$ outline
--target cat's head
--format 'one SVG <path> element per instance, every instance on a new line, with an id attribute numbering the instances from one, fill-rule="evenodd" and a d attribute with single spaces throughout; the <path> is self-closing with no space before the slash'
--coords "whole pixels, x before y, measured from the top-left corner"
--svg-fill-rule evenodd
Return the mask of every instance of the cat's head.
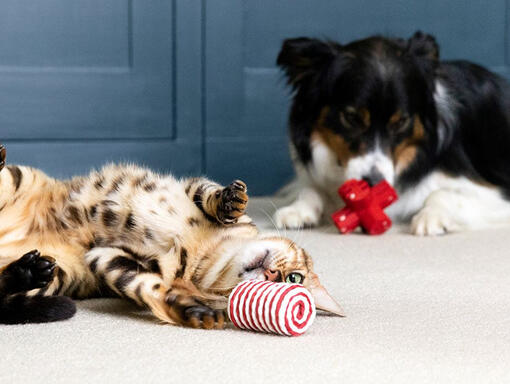
<path id="1" fill-rule="evenodd" d="M 273 236 L 275 237 L 265 237 L 247 242 L 240 247 L 232 259 L 232 264 L 227 277 L 232 283 L 251 279 L 266 280 L 277 282 L 297 283 L 301 284 L 311 292 L 317 308 L 339 315 L 344 316 L 342 308 L 329 294 L 320 282 L 318 276 L 314 273 L 312 259 L 305 250 L 287 238 Z"/>

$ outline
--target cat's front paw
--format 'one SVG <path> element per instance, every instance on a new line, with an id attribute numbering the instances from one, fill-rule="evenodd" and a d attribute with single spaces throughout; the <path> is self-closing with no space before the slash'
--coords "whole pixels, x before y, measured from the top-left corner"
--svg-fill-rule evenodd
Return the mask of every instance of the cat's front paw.
<path id="1" fill-rule="evenodd" d="M 170 317 L 175 320 L 178 324 L 194 328 L 213 329 L 221 329 L 224 327 L 226 316 L 225 311 L 212 309 L 198 298 L 192 296 L 177 294 L 169 292 L 165 300 L 170 309 L 169 310 Z"/>
<path id="2" fill-rule="evenodd" d="M 413 217 L 411 223 L 411 232 L 418 236 L 436 236 L 443 235 L 450 232 L 458 231 L 459 227 L 451 217 L 441 209 L 430 206 L 426 206 Z"/>
<path id="3" fill-rule="evenodd" d="M 219 202 L 217 208 L 217 217 L 220 222 L 224 224 L 230 224 L 235 223 L 240 216 L 244 215 L 248 201 L 247 188 L 245 183 L 239 180 L 235 180 L 221 191 L 220 190 Z"/>

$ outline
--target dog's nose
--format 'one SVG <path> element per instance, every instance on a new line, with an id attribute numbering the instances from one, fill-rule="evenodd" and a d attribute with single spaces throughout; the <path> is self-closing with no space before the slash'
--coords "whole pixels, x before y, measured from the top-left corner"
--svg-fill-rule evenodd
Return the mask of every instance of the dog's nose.
<path id="1" fill-rule="evenodd" d="M 384 177 L 380 171 L 375 167 L 372 167 L 368 175 L 363 176 L 362 179 L 367 182 L 370 186 L 373 186 L 377 184 L 384 179 Z"/>

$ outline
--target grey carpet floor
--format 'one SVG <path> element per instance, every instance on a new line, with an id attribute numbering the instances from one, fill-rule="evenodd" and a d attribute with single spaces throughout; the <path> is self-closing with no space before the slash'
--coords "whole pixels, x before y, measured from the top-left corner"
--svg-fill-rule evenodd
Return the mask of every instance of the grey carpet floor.
<path id="1" fill-rule="evenodd" d="M 510 381 L 510 228 L 450 235 L 438 238 L 418 238 L 407 234 L 403 228 L 396 228 L 379 238 L 355 234 L 340 237 L 331 226 L 287 234 L 307 248 L 314 258 L 317 272 L 328 289 L 343 305 L 348 315 L 345 319 L 320 314 L 305 336 L 293 338 L 260 334 L 230 329 L 219 331 L 192 330 L 158 324 L 146 313 L 121 300 L 102 299 L 79 302 L 77 315 L 69 321 L 43 325 L 0 326 L 0 383 L 238 383 L 325 383 L 502 383 Z M 269 199 L 253 199 L 249 210 L 264 231 L 274 230 L 267 216 L 274 208 Z"/>

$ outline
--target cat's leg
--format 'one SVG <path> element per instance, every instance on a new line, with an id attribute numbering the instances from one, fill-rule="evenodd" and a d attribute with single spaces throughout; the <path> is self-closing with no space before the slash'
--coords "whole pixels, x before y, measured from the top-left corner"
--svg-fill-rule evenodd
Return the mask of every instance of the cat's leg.
<path id="1" fill-rule="evenodd" d="M 188 196 L 204 214 L 209 220 L 223 224 L 232 224 L 237 222 L 239 218 L 245 214 L 245 210 L 248 202 L 247 188 L 244 182 L 237 180 L 225 187 L 220 185 L 205 178 L 191 178 L 184 181 L 185 191 Z"/>
<path id="2" fill-rule="evenodd" d="M 85 254 L 85 259 L 86 263 L 92 272 L 114 292 L 120 296 L 130 299 L 140 305 L 149 304 L 153 298 L 164 297 L 168 289 L 160 272 L 157 261 L 151 262 L 152 266 L 149 267 L 149 261 L 145 262 L 138 260 L 131 254 L 119 248 L 111 247 L 95 247 Z"/>
<path id="3" fill-rule="evenodd" d="M 169 283 L 167 279 L 163 279 L 158 261 L 153 260 L 140 260 L 128 252 L 119 248 L 97 247 L 88 252 L 85 257 L 86 262 L 91 270 L 112 290 L 122 297 L 128 298 L 140 305 L 147 305 L 157 318 L 167 323 L 196 327 L 200 326 L 207 329 L 215 327 L 222 327 L 224 322 L 224 316 L 222 311 L 215 311 L 202 302 L 198 302 L 198 293 L 192 294 L 190 289 L 186 290 L 177 282 L 181 279 Z M 171 299 L 175 296 L 175 300 Z"/>
<path id="4" fill-rule="evenodd" d="M 51 291 L 59 290 L 62 274 L 55 274 L 56 267 L 55 260 L 49 257 L 41 256 L 39 252 L 35 250 L 26 254 L 19 259 L 2 268 L 0 272 L 0 323 L 8 324 L 49 322 L 67 319 L 73 316 L 76 311 L 76 307 L 70 298 L 66 297 L 49 296 Z"/>

